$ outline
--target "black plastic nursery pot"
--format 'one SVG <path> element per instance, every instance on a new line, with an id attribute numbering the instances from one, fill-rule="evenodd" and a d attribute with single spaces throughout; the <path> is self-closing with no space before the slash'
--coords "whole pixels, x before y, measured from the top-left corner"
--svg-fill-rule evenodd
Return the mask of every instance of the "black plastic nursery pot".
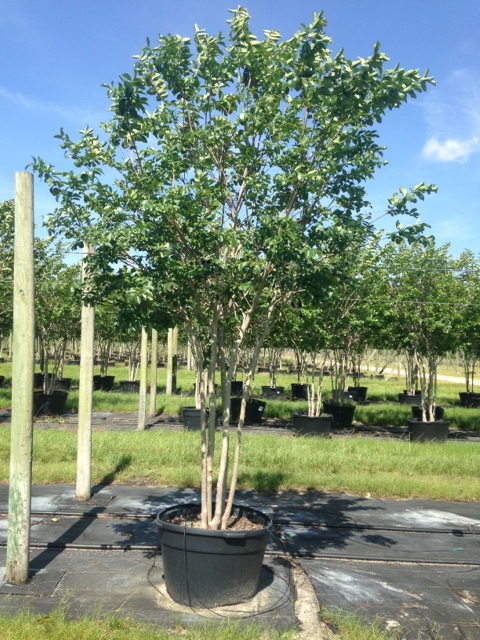
<path id="1" fill-rule="evenodd" d="M 187 606 L 209 608 L 245 602 L 256 595 L 258 588 L 263 561 L 270 534 L 271 519 L 257 510 L 242 506 L 234 505 L 233 514 L 238 517 L 245 517 L 262 526 L 258 529 L 250 530 L 208 530 L 171 523 L 171 520 L 180 515 L 187 519 L 199 513 L 200 508 L 199 504 L 186 504 L 167 508 L 157 515 L 156 520 L 159 532 L 159 539 L 164 571 L 164 577 L 167 591 L 174 601 Z"/>
<path id="2" fill-rule="evenodd" d="M 347 391 L 348 394 L 351 395 L 356 402 L 365 402 L 367 394 L 368 387 L 364 386 L 348 386 Z"/>
<path id="3" fill-rule="evenodd" d="M 65 406 L 68 394 L 66 391 L 56 390 L 48 394 L 39 391 L 33 393 L 33 411 L 34 415 L 61 415 L 65 413 Z"/>
<path id="4" fill-rule="evenodd" d="M 292 383 L 291 386 L 292 397 L 298 399 L 307 400 L 308 398 L 308 384 Z"/>
<path id="5" fill-rule="evenodd" d="M 331 404 L 324 401 L 323 406 L 324 412 L 331 415 L 333 419 L 333 427 L 340 429 L 349 429 L 352 425 L 354 415 L 356 407 L 354 404 L 347 404 L 343 405 L 335 404 Z"/>
<path id="6" fill-rule="evenodd" d="M 253 398 L 248 400 L 246 404 L 245 423 L 248 424 L 260 424 L 262 420 L 264 410 L 266 406 L 266 402 Z M 241 404 L 242 398 L 231 398 L 230 405 L 230 422 L 238 422 L 240 415 Z"/>
<path id="7" fill-rule="evenodd" d="M 262 386 L 262 395 L 263 397 L 272 398 L 277 398 L 283 395 L 284 393 L 284 387 L 278 387 Z"/>
<path id="8" fill-rule="evenodd" d="M 34 389 L 40 389 L 43 387 L 44 379 L 44 374 L 40 373 L 34 373 Z"/>
<path id="9" fill-rule="evenodd" d="M 462 392 L 459 393 L 460 401 L 462 407 L 471 408 L 480 408 L 480 393 L 472 393 Z"/>
<path id="10" fill-rule="evenodd" d="M 120 391 L 126 393 L 138 393 L 139 391 L 139 382 L 137 381 L 120 381 Z"/>
<path id="11" fill-rule="evenodd" d="M 421 405 L 422 397 L 420 393 L 416 393 L 415 395 L 412 395 L 404 393 L 399 393 L 398 396 L 398 401 L 400 404 L 413 405 Z"/>
<path id="12" fill-rule="evenodd" d="M 414 419 L 408 419 L 407 422 L 409 432 L 410 442 L 418 442 L 422 443 L 433 442 L 447 442 L 450 422 L 443 420 L 436 420 L 433 422 L 424 422 Z"/>
<path id="13" fill-rule="evenodd" d="M 243 382 L 241 381 L 232 381 L 231 384 L 231 396 L 241 396 L 243 392 Z"/>
<path id="14" fill-rule="evenodd" d="M 313 416 L 309 416 L 305 414 L 293 414 L 293 426 L 298 435 L 307 436 L 313 436 L 328 437 L 331 431 L 333 424 L 333 418 L 331 415 Z"/>
<path id="15" fill-rule="evenodd" d="M 193 430 L 197 431 L 201 430 L 201 426 L 200 409 L 193 407 L 182 407 L 182 414 L 184 426 L 185 430 Z M 206 419 L 208 422 L 209 416 L 209 410 L 206 410 Z"/>

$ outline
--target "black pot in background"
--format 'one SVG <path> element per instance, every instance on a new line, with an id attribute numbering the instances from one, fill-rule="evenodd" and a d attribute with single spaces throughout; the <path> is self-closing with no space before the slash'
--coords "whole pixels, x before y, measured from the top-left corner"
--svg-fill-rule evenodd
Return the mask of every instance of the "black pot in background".
<path id="1" fill-rule="evenodd" d="M 412 405 L 411 408 L 412 413 L 412 417 L 417 420 L 421 421 L 422 417 L 422 410 L 421 406 L 416 405 Z M 435 420 L 443 420 L 444 414 L 444 407 L 437 406 L 435 409 Z"/>
<path id="2" fill-rule="evenodd" d="M 413 395 L 403 393 L 403 394 L 399 393 L 398 396 L 398 401 L 400 404 L 413 405 L 421 405 L 421 398 L 422 400 L 421 394 L 417 394 Z"/>
<path id="3" fill-rule="evenodd" d="M 328 402 L 323 402 L 324 413 L 329 414 L 333 417 L 333 427 L 341 429 L 346 429 L 351 428 L 356 407 L 352 404 L 338 405 L 340 404 L 332 404 Z"/>
<path id="4" fill-rule="evenodd" d="M 368 387 L 362 386 L 349 386 L 347 389 L 347 393 L 352 396 L 353 400 L 357 402 L 365 402 L 367 394 Z"/>
<path id="5" fill-rule="evenodd" d="M 292 383 L 291 386 L 292 397 L 297 398 L 295 399 L 307 400 L 308 398 L 308 385 L 306 384 Z"/>
<path id="6" fill-rule="evenodd" d="M 0 376 L 0 386 L 2 386 L 5 380 L 5 376 Z"/>
<path id="7" fill-rule="evenodd" d="M 111 391 L 113 387 L 115 378 L 115 376 L 106 375 L 104 376 L 100 376 L 99 384 L 99 388 L 104 391 Z"/>
<path id="8" fill-rule="evenodd" d="M 231 384 L 231 396 L 241 396 L 243 392 L 243 382 L 241 381 L 232 381 Z"/>
<path id="9" fill-rule="evenodd" d="M 433 422 L 424 422 L 414 419 L 408 419 L 407 422 L 410 440 L 412 442 L 419 442 L 423 443 L 432 442 L 444 442 L 448 440 L 449 421 L 441 420 L 437 420 Z"/>
<path id="10" fill-rule="evenodd" d="M 35 391 L 33 395 L 33 410 L 34 416 L 39 415 L 61 415 L 65 413 L 65 406 L 68 394 L 67 392 L 60 390 L 55 390 L 50 394 L 46 394 L 40 391 Z"/>
<path id="11" fill-rule="evenodd" d="M 170 523 L 172 519 L 178 516 L 188 518 L 199 513 L 199 504 L 187 504 L 167 508 L 157 515 L 156 522 L 158 527 L 165 582 L 167 591 L 174 601 L 187 606 L 208 608 L 241 603 L 253 597 L 257 593 L 265 550 L 269 539 L 271 522 L 270 518 L 259 511 L 246 507 L 233 505 L 233 514 L 239 517 L 245 517 L 261 525 L 261 529 L 235 531 L 231 530 L 208 530 Z"/>
<path id="12" fill-rule="evenodd" d="M 307 435 L 327 437 L 330 433 L 333 423 L 333 417 L 330 415 L 314 416 L 308 416 L 304 414 L 293 414 L 293 426 L 298 435 L 307 436 Z"/>
<path id="13" fill-rule="evenodd" d="M 275 387 L 273 388 L 269 386 L 262 386 L 262 396 L 264 397 L 273 398 L 278 397 L 284 394 L 284 387 Z"/>
<path id="14" fill-rule="evenodd" d="M 266 402 L 255 399 L 251 399 L 246 402 L 245 424 L 257 424 L 261 423 Z M 231 422 L 238 422 L 240 415 L 240 411 L 242 398 L 231 398 L 230 407 L 230 418 Z"/>
<path id="15" fill-rule="evenodd" d="M 138 393 L 139 391 L 139 382 L 137 381 L 120 381 L 120 391 L 126 393 Z"/>
<path id="16" fill-rule="evenodd" d="M 462 407 L 471 408 L 480 408 L 480 393 L 471 393 L 463 392 L 459 393 L 460 401 Z"/>
<path id="17" fill-rule="evenodd" d="M 182 414 L 184 426 L 186 430 L 201 430 L 200 410 L 195 407 L 182 407 Z M 209 418 L 209 410 L 205 410 L 207 423 Z"/>
<path id="18" fill-rule="evenodd" d="M 44 381 L 44 374 L 40 373 L 34 373 L 34 389 L 40 389 L 43 387 Z"/>

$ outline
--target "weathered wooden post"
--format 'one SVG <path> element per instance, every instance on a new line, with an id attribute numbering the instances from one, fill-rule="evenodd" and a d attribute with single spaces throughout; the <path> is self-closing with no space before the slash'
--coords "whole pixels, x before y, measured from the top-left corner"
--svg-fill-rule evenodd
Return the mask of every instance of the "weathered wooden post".
<path id="1" fill-rule="evenodd" d="M 166 386 L 166 395 L 173 395 L 176 391 L 176 383 L 178 360 L 178 327 L 168 329 L 167 348 L 167 363 Z"/>
<path id="2" fill-rule="evenodd" d="M 152 417 L 156 415 L 156 407 L 157 385 L 157 359 L 158 333 L 156 329 L 152 329 L 151 334 L 151 347 L 150 384 L 150 399 L 148 415 Z"/>
<path id="3" fill-rule="evenodd" d="M 91 454 L 92 420 L 93 377 L 94 363 L 94 310 L 92 306 L 83 304 L 81 312 L 81 333 L 80 358 L 79 391 L 77 449 L 76 499 L 83 501 L 89 500 L 91 496 Z M 93 252 L 92 246 L 84 245 L 83 250 L 82 276 L 84 281 L 86 277 L 86 257 Z"/>
<path id="4" fill-rule="evenodd" d="M 140 369 L 139 392 L 138 419 L 138 423 L 137 430 L 145 430 L 146 412 L 146 402 L 147 380 L 148 342 L 147 330 L 142 326 L 140 348 Z"/>
<path id="5" fill-rule="evenodd" d="M 34 245 L 33 198 L 33 174 L 21 172 L 15 174 L 14 274 L 13 309 L 12 391 L 11 442 L 9 488 L 7 553 L 6 558 L 6 581 L 18 585 L 27 583 L 29 575 L 29 563 L 33 420 L 34 329 L 34 270 L 33 249 Z"/>

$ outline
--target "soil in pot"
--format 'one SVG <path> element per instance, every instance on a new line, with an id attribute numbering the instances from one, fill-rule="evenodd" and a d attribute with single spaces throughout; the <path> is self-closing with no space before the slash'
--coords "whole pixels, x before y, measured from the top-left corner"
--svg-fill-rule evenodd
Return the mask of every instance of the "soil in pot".
<path id="1" fill-rule="evenodd" d="M 444 442 L 448 440 L 449 425 L 449 421 L 441 420 L 437 420 L 433 422 L 423 422 L 413 419 L 409 419 L 407 422 L 409 432 L 410 442 L 429 443 L 427 442 L 435 443 Z"/>
<path id="2" fill-rule="evenodd" d="M 331 431 L 333 424 L 333 418 L 331 415 L 313 416 L 308 416 L 305 414 L 293 414 L 293 426 L 298 435 L 305 436 L 313 436 L 328 437 Z"/>
<path id="3" fill-rule="evenodd" d="M 256 399 L 251 399 L 246 402 L 245 424 L 260 424 L 262 420 L 263 414 L 266 404 L 266 402 Z M 240 411 L 242 398 L 231 398 L 230 407 L 230 422 L 238 422 L 240 415 Z"/>
<path id="4" fill-rule="evenodd" d="M 208 608 L 241 603 L 255 596 L 258 588 L 264 555 L 270 534 L 271 519 L 259 511 L 246 507 L 234 505 L 232 514 L 237 518 L 245 518 L 261 526 L 257 529 L 216 531 L 171 523 L 177 518 L 181 518 L 186 522 L 197 517 L 200 508 L 197 503 L 170 507 L 158 514 L 156 521 L 158 528 L 167 591 L 174 601 L 187 606 Z"/>
<path id="5" fill-rule="evenodd" d="M 340 429 L 347 429 L 351 428 L 356 407 L 354 404 L 345 404 L 343 405 L 324 402 L 323 405 L 324 412 L 331 415 L 333 419 L 333 427 Z"/>

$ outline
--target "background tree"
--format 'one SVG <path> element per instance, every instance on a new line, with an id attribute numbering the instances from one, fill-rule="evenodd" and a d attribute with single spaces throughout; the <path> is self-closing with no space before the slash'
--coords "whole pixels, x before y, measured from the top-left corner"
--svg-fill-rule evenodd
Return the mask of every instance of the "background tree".
<path id="1" fill-rule="evenodd" d="M 458 336 L 458 352 L 460 356 L 465 375 L 466 393 L 473 393 L 476 367 L 480 359 L 480 261 L 468 248 L 460 256 L 457 263 L 457 277 L 460 288 L 460 296 L 458 300 L 460 306 L 456 315 L 457 322 L 454 333 Z"/>
<path id="2" fill-rule="evenodd" d="M 53 389 L 56 379 L 62 376 L 65 353 L 68 342 L 79 337 L 81 309 L 80 298 L 81 272 L 79 264 L 67 265 L 65 261 L 66 249 L 61 243 L 55 243 L 51 238 L 41 239 L 36 237 L 34 245 L 35 277 L 35 331 L 39 343 L 40 365 L 41 371 L 44 375 L 44 386 L 47 393 Z M 52 369 L 49 377 L 48 372 L 50 357 L 52 361 Z"/>
<path id="3" fill-rule="evenodd" d="M 338 231 L 370 227 L 365 184 L 385 162 L 375 127 L 385 113 L 426 89 L 432 79 L 413 70 L 386 69 L 387 58 L 375 44 L 371 57 L 350 61 L 341 52 L 332 56 L 322 14 L 284 41 L 277 31 L 266 31 L 260 40 L 250 30 L 248 12 L 241 7 L 231 13 L 229 36 L 210 36 L 196 27 L 194 41 L 176 36 L 160 36 L 155 47 L 148 42 L 137 57 L 132 71 L 108 86 L 111 120 L 102 125 L 102 138 L 87 127 L 77 142 L 61 131 L 60 142 L 76 170 L 60 173 L 40 159 L 34 160 L 33 167 L 46 180 L 59 203 L 51 224 L 77 242 L 84 241 L 97 248 L 91 260 L 104 278 L 126 275 L 142 299 L 152 299 L 171 316 L 173 326 L 183 326 L 194 354 L 200 391 L 202 423 L 202 524 L 211 528 L 226 527 L 236 482 L 244 409 L 260 348 L 276 322 L 280 306 L 299 293 L 305 272 L 323 268 L 322 242 L 334 226 Z M 229 458 L 230 385 L 240 350 L 248 336 L 252 347 L 233 459 Z M 214 376 L 218 365 L 222 372 L 223 429 L 217 479 L 215 512 L 211 512 L 215 426 Z M 433 187 L 422 184 L 394 196 L 388 206 L 389 213 L 414 213 L 413 204 Z M 227 471 L 232 475 L 229 497 L 225 506 Z M 210 424 L 205 428 L 205 411 L 210 408 Z"/>
<path id="4" fill-rule="evenodd" d="M 385 267 L 386 285 L 384 303 L 389 328 L 388 333 L 396 348 L 403 349 L 409 354 L 418 371 L 422 398 L 422 421 L 431 422 L 435 420 L 437 374 L 438 364 L 447 353 L 456 349 L 458 337 L 454 329 L 457 322 L 459 283 L 455 275 L 456 264 L 448 252 L 448 245 L 437 248 L 432 238 L 425 246 L 419 243 L 408 246 L 403 242 L 397 245 L 391 245 L 385 252 Z"/>
<path id="5" fill-rule="evenodd" d="M 13 246 L 14 224 L 14 200 L 8 200 L 0 204 L 0 339 L 2 342 L 5 337 L 10 335 L 12 329 L 13 315 Z"/>

